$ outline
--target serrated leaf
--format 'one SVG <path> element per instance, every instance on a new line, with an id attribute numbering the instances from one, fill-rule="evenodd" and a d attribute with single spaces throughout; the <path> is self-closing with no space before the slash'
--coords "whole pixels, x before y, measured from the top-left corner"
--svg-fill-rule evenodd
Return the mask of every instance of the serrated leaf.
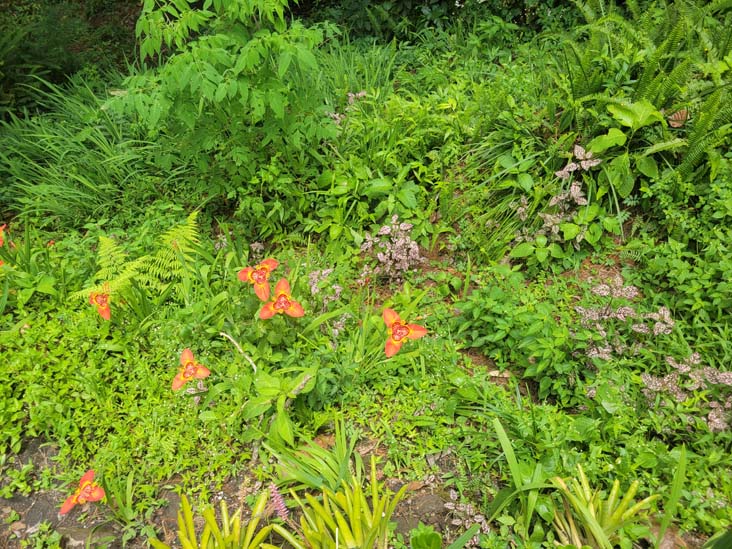
<path id="1" fill-rule="evenodd" d="M 217 87 L 214 96 L 214 102 L 219 103 L 227 96 L 228 86 L 226 82 L 221 82 Z"/>
<path id="2" fill-rule="evenodd" d="M 415 192 L 412 186 L 404 186 L 396 195 L 397 199 L 401 202 L 404 207 L 410 209 L 415 209 L 418 205 Z"/>
<path id="3" fill-rule="evenodd" d="M 270 107 L 274 113 L 276 117 L 280 120 L 284 118 L 284 97 L 277 91 L 271 90 L 273 91 L 268 92 L 267 97 Z"/>
<path id="4" fill-rule="evenodd" d="M 293 55 L 290 51 L 283 51 L 280 55 L 278 60 L 277 69 L 278 76 L 281 80 L 286 73 L 291 63 Z"/>

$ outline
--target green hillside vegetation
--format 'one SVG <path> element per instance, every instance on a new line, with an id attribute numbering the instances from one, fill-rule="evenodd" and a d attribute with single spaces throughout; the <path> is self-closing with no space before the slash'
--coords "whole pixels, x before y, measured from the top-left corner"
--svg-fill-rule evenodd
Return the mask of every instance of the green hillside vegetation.
<path id="1" fill-rule="evenodd" d="M 234 0 L 32 1 L 8 7 L 0 17 L 0 499 L 0 545 L 65 548 L 79 534 L 88 547 L 283 548 L 549 548 L 729 547 L 732 513 L 732 2 L 721 0 L 538 2 L 528 0 L 363 2 Z M 39 524 L 30 524 L 29 501 L 49 507 Z"/>

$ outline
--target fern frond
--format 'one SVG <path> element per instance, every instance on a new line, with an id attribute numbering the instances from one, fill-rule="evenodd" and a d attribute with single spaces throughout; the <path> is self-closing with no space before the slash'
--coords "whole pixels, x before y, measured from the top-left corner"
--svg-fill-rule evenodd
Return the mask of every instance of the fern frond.
<path id="1" fill-rule="evenodd" d="M 626 0 L 626 7 L 633 19 L 637 21 L 641 18 L 642 14 L 642 10 L 638 4 L 637 0 Z"/>
<path id="2" fill-rule="evenodd" d="M 679 96 L 683 86 L 691 76 L 693 65 L 688 58 L 675 67 L 669 74 L 662 72 L 657 75 L 648 87 L 647 91 L 642 98 L 646 98 L 655 106 L 660 109 L 666 106 L 669 101 Z"/>
<path id="3" fill-rule="evenodd" d="M 186 222 L 182 224 L 173 227 L 164 233 L 161 237 L 161 242 L 164 247 L 181 250 L 185 253 L 192 252 L 194 245 L 198 244 L 200 239 L 197 221 L 198 212 L 194 210 L 187 218 Z"/>
<path id="4" fill-rule="evenodd" d="M 732 10 L 732 0 L 713 0 L 707 7 L 708 11 L 711 13 L 723 12 L 728 10 Z"/>
<path id="5" fill-rule="evenodd" d="M 113 297 L 114 296 L 124 292 L 139 275 L 148 256 L 145 256 L 131 261 L 118 263 L 114 275 L 110 276 L 105 276 L 109 271 L 101 268 L 94 277 L 98 280 L 102 280 L 103 282 L 73 293 L 69 296 L 73 299 L 88 299 L 91 292 L 97 292 L 106 293 Z"/>
<path id="6" fill-rule="evenodd" d="M 583 2 L 577 0 L 573 1 L 587 23 L 592 23 L 597 21 L 601 17 L 605 15 L 608 11 L 605 4 L 604 0 L 588 0 L 584 2 Z"/>
<path id="7" fill-rule="evenodd" d="M 650 49 L 654 47 L 654 43 L 647 32 L 638 32 L 637 22 L 628 20 L 616 13 L 610 13 L 601 20 L 593 28 L 604 35 L 606 39 L 610 42 L 618 49 L 625 51 L 632 49 Z"/>
<path id="8" fill-rule="evenodd" d="M 126 261 L 126 254 L 114 239 L 104 236 L 100 236 L 97 257 L 97 261 L 99 268 L 96 277 L 98 279 L 107 280 L 113 278 L 122 268 Z"/>
<path id="9" fill-rule="evenodd" d="M 665 73 L 662 64 L 663 59 L 668 56 L 669 62 L 673 63 L 676 58 L 675 54 L 678 52 L 682 45 L 686 36 L 686 23 L 685 19 L 680 19 L 673 28 L 666 39 L 658 46 L 650 57 L 643 64 L 642 73 L 635 88 L 633 99 L 637 101 L 644 98 L 651 100 L 651 95 L 649 92 L 649 88 L 657 75 Z"/>
<path id="10" fill-rule="evenodd" d="M 139 280 L 142 284 L 153 289 L 158 292 L 162 292 L 171 282 L 184 278 L 195 259 L 196 247 L 200 241 L 197 219 L 197 212 L 193 212 L 188 217 L 185 223 L 173 227 L 164 233 L 160 239 L 160 246 L 153 255 L 147 258 L 142 267 L 142 275 Z M 179 294 L 182 290 L 181 286 L 177 286 Z"/>
<path id="11" fill-rule="evenodd" d="M 717 146 L 724 142 L 732 130 L 728 125 L 732 122 L 732 105 L 727 101 L 725 107 L 720 108 L 723 95 L 719 89 L 704 104 L 699 114 L 689 137 L 689 146 L 678 169 L 682 177 L 688 177 L 708 150 Z"/>

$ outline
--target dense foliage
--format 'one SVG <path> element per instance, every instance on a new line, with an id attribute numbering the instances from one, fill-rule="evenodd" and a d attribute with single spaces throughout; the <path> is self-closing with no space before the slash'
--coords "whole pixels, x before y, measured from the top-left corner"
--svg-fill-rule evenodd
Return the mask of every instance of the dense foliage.
<path id="1" fill-rule="evenodd" d="M 333 2 L 145 0 L 136 20 L 137 62 L 126 67 L 83 47 L 59 66 L 52 47 L 21 49 L 26 36 L 52 40 L 38 30 L 63 4 L 39 2 L 14 14 L 23 23 L 0 35 L 0 350 L 4 366 L 0 373 L 0 497 L 47 495 L 64 504 L 64 520 L 113 520 L 115 536 L 125 545 L 172 544 L 155 515 L 171 487 L 182 494 L 178 540 L 193 546 L 246 547 L 275 542 L 283 547 L 389 546 L 600 547 L 658 545 L 665 532 L 710 537 L 732 527 L 732 282 L 732 152 L 732 9 L 728 2 L 571 3 L 493 2 Z M 396 536 L 388 523 L 410 491 L 388 489 L 379 476 L 421 482 L 445 495 L 445 523 Z M 234 482 L 246 487 L 252 518 L 205 505 Z M 64 524 L 51 515 L 41 530 L 20 537 L 22 546 L 59 546 Z M 369 441 L 382 462 L 364 467 L 358 441 Z M 70 22 L 89 23 L 102 8 L 91 6 Z M 40 441 L 54 457 L 41 463 L 31 450 Z"/>

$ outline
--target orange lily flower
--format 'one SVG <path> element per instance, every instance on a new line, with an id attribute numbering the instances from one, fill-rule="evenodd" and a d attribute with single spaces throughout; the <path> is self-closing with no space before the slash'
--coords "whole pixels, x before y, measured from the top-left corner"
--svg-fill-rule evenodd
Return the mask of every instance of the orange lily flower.
<path id="1" fill-rule="evenodd" d="M 91 292 L 89 299 L 90 304 L 96 305 L 97 311 L 100 315 L 104 319 L 109 321 L 111 317 L 111 309 L 109 301 L 110 297 L 108 293 L 102 292 Z"/>
<path id="2" fill-rule="evenodd" d="M 418 339 L 426 335 L 427 331 L 424 327 L 414 324 L 407 324 L 403 322 L 398 313 L 389 308 L 385 308 L 383 312 L 383 318 L 388 330 L 388 336 L 385 347 L 385 353 L 388 358 L 393 356 L 399 351 L 405 340 L 412 339 Z"/>
<path id="3" fill-rule="evenodd" d="M 94 502 L 102 500 L 105 496 L 104 490 L 100 485 L 93 481 L 95 474 L 94 470 L 88 470 L 81 478 L 78 487 L 72 495 L 68 497 L 62 505 L 59 514 L 63 515 L 69 512 L 76 504 L 84 504 L 88 502 Z"/>
<path id="4" fill-rule="evenodd" d="M 208 377 L 211 373 L 209 369 L 195 361 L 194 356 L 191 350 L 187 348 L 181 353 L 180 364 L 180 368 L 178 373 L 173 380 L 172 385 L 172 390 L 179 390 L 186 383 L 192 379 L 202 379 Z"/>
<path id="5" fill-rule="evenodd" d="M 7 224 L 4 224 L 0 226 L 0 246 L 1 248 L 4 244 L 5 238 L 5 233 L 4 231 L 7 226 Z"/>
<path id="6" fill-rule="evenodd" d="M 279 280 L 275 287 L 273 299 L 264 306 L 260 311 L 259 315 L 260 319 L 268 319 L 273 317 L 279 313 L 284 313 L 292 317 L 300 317 L 304 316 L 304 310 L 300 303 L 292 299 L 290 286 L 287 280 L 283 278 Z"/>
<path id="7" fill-rule="evenodd" d="M 243 282 L 247 282 L 253 284 L 255 293 L 260 300 L 267 301 L 270 296 L 270 289 L 268 281 L 270 273 L 279 265 L 278 261 L 272 258 L 268 258 L 263 261 L 254 267 L 246 267 L 238 272 L 238 278 Z"/>

